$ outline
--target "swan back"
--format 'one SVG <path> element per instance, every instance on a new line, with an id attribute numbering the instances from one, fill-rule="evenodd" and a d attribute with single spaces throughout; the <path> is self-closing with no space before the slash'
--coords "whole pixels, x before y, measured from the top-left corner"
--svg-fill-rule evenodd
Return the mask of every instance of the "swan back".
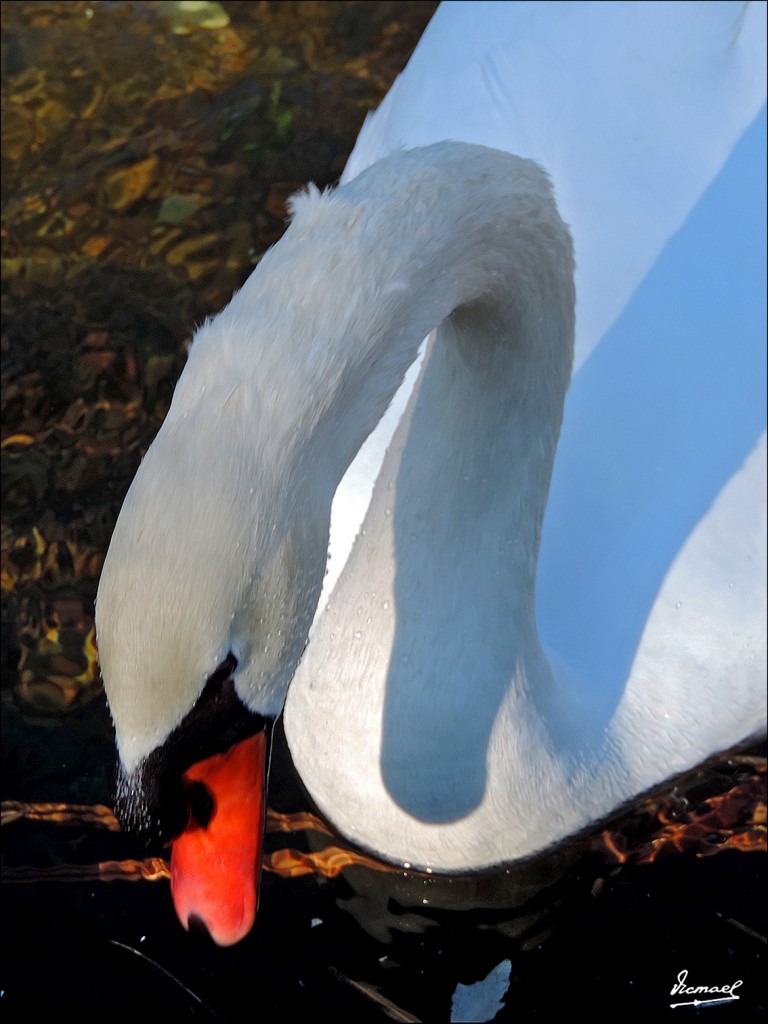
<path id="1" fill-rule="evenodd" d="M 555 184 L 559 209 L 574 238 L 576 259 L 577 322 L 576 367 L 580 365 L 613 323 L 661 251 L 721 169 L 733 147 L 765 103 L 766 57 L 766 4 L 739 2 L 693 5 L 687 0 L 632 1 L 615 4 L 554 0 L 548 3 L 475 1 L 440 5 L 406 68 L 361 131 L 342 178 L 345 182 L 388 153 L 449 139 L 485 145 L 533 159 L 546 169 Z"/>

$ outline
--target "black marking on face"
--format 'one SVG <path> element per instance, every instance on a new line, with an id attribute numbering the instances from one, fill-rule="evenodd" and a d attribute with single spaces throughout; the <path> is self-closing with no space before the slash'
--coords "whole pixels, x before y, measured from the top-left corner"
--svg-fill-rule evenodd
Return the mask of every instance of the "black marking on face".
<path id="1" fill-rule="evenodd" d="M 200 786 L 204 793 L 190 793 L 195 787 L 183 785 L 182 776 L 193 764 L 228 750 L 235 744 L 266 729 L 270 737 L 274 720 L 252 712 L 239 700 L 232 677 L 237 666 L 237 658 L 231 652 L 209 677 L 197 702 L 162 745 L 151 752 L 128 777 L 118 763 L 115 787 L 115 812 L 124 830 L 149 843 L 158 842 L 167 843 L 183 831 L 191 813 L 197 823 L 205 827 L 214 808 L 206 805 L 210 798 L 204 786 Z"/>

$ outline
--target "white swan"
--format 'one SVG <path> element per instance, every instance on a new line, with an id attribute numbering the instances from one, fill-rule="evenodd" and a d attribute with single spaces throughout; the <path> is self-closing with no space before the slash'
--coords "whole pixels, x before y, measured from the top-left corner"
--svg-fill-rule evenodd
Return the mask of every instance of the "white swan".
<path id="1" fill-rule="evenodd" d="M 386 857 L 449 872 L 484 867 L 533 853 L 579 829 L 653 783 L 764 729 L 764 426 L 760 315 L 750 304 L 761 289 L 760 251 L 746 204 L 764 191 L 759 167 L 765 4 L 472 4 L 441 7 L 405 72 L 363 132 L 338 192 L 298 198 L 292 225 L 225 310 L 199 330 L 167 418 L 129 490 L 106 560 L 96 605 L 100 656 L 122 764 L 120 807 L 128 825 L 167 836 L 184 825 L 183 774 L 193 825 L 174 845 L 174 900 L 184 925 L 196 914 L 223 945 L 244 935 L 255 913 L 254 842 L 238 857 L 232 835 L 259 831 L 266 722 L 280 712 L 289 685 L 285 727 L 297 768 L 320 808 L 348 837 Z M 300 661 L 323 581 L 331 500 L 337 484 L 397 388 L 427 331 L 440 326 L 378 478 L 367 519 Z M 539 168 L 499 149 L 534 157 L 548 167 L 576 242 L 579 313 L 577 372 L 568 401 L 536 573 L 539 539 L 571 362 L 572 284 L 568 241 Z M 225 834 L 227 886 L 204 871 L 228 822 L 213 776 L 229 771 L 225 749 L 255 734 L 233 757 L 248 767 L 244 818 Z M 348 548 L 366 498 L 346 520 L 339 504 L 363 489 L 359 461 L 336 500 L 332 549 L 335 579 Z M 385 155 L 447 137 L 495 148 L 453 143 Z M 378 470 L 381 434 L 363 452 Z M 573 52 L 574 32 L 591 41 L 588 55 Z"/>

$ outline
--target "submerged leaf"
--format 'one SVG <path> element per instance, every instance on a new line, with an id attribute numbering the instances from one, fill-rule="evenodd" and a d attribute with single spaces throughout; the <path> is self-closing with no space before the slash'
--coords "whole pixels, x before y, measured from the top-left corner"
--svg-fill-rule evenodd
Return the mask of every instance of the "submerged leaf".
<path id="1" fill-rule="evenodd" d="M 155 155 L 130 166 L 113 172 L 107 177 L 104 186 L 107 203 L 113 210 L 122 211 L 128 208 L 144 196 L 152 185 L 159 163 L 158 159 Z"/>

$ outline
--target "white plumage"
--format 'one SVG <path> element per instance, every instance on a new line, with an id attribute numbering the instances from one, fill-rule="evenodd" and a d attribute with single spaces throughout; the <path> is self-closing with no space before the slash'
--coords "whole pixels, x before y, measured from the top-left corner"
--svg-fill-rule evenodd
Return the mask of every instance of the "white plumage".
<path id="1" fill-rule="evenodd" d="M 254 712 L 277 714 L 288 690 L 285 727 L 297 768 L 323 813 L 352 840 L 389 858 L 449 871 L 486 866 L 533 853 L 591 822 L 637 792 L 765 728 L 765 440 L 761 212 L 764 201 L 764 4 L 475 4 L 444 4 L 378 113 L 366 123 L 337 194 L 299 198 L 293 224 L 225 310 L 198 332 L 171 410 L 126 499 L 104 569 L 97 609 L 100 655 L 123 764 L 129 778 L 189 711 L 215 667 L 233 651 L 237 693 Z M 407 388 L 336 494 L 332 543 L 334 587 L 296 670 L 320 598 L 332 492 L 413 361 L 421 338 L 442 323 L 404 415 Z M 508 153 L 535 159 L 548 171 L 576 253 L 576 364 L 547 504 L 549 478 L 570 366 L 570 267 L 566 241 L 539 171 Z M 502 153 L 449 144 L 397 154 L 443 140 L 491 146 Z M 381 468 L 387 435 L 401 422 Z M 354 541 L 372 487 L 371 507 Z"/>

